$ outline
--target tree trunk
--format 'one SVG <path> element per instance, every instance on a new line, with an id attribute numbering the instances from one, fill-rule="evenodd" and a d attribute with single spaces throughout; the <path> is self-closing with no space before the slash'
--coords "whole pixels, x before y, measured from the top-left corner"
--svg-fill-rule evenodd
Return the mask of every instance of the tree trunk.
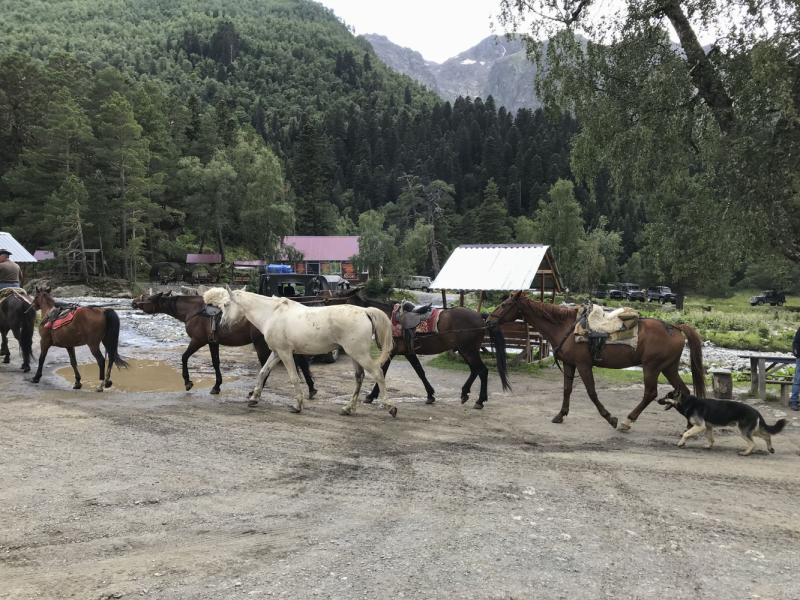
<path id="1" fill-rule="evenodd" d="M 125 207 L 125 175 L 124 166 L 121 166 L 120 171 L 122 210 L 122 219 L 120 231 L 120 247 L 122 251 L 123 260 L 122 261 L 122 279 L 128 279 L 128 267 L 126 251 L 127 247 L 127 223 Z"/>
<path id="2" fill-rule="evenodd" d="M 203 254 L 204 248 L 205 239 L 204 238 L 204 233 L 201 233 L 200 238 L 199 244 L 199 248 L 198 252 L 199 254 Z"/>
<path id="3" fill-rule="evenodd" d="M 225 262 L 225 249 L 221 229 L 220 227 L 217 231 L 217 236 L 218 246 L 219 252 L 221 256 L 221 261 L 224 266 Z"/>
<path id="4" fill-rule="evenodd" d="M 82 277 L 84 282 L 88 282 L 88 274 L 87 259 L 85 251 L 85 246 L 81 220 L 79 211 L 76 211 L 76 219 L 78 239 L 80 248 L 81 256 L 80 268 Z"/>
<path id="5" fill-rule="evenodd" d="M 431 253 L 432 265 L 434 273 L 434 277 L 438 276 L 440 269 L 438 254 L 436 247 L 434 228 L 432 227 L 430 231 L 429 241 L 431 249 Z"/>
<path id="6" fill-rule="evenodd" d="M 676 293 L 676 309 L 679 311 L 683 311 L 684 307 L 685 293 L 686 286 L 684 281 L 680 281 L 677 286 Z"/>

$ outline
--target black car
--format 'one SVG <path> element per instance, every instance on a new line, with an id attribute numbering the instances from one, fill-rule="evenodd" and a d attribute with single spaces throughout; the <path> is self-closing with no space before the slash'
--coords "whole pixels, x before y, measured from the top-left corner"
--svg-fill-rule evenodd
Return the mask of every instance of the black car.
<path id="1" fill-rule="evenodd" d="M 591 298 L 604 299 L 608 296 L 609 291 L 606 286 L 600 285 L 591 291 Z"/>
<path id="2" fill-rule="evenodd" d="M 761 306 L 767 303 L 773 306 L 781 306 L 786 302 L 785 293 L 777 290 L 767 290 L 756 296 L 750 297 L 750 302 L 751 306 Z"/>
<path id="3" fill-rule="evenodd" d="M 620 289 L 624 295 L 624 299 L 628 301 L 636 301 L 645 302 L 645 293 L 639 285 L 632 283 L 622 283 Z"/>
<path id="4" fill-rule="evenodd" d="M 657 301 L 661 304 L 664 304 L 668 302 L 674 304 L 676 303 L 676 295 L 672 293 L 670 288 L 665 286 L 653 286 L 647 289 L 647 301 L 650 302 Z"/>
<path id="5" fill-rule="evenodd" d="M 612 288 L 609 290 L 609 298 L 612 300 L 619 300 L 617 301 L 625 300 L 625 293 L 618 284 L 610 287 Z"/>

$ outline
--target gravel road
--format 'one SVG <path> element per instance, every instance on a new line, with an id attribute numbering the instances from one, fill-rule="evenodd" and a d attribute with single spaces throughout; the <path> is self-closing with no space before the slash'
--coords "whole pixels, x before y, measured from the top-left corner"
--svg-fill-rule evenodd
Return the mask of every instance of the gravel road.
<path id="1" fill-rule="evenodd" d="M 301 415 L 289 414 L 288 379 L 281 367 L 270 378 L 262 405 L 250 410 L 244 402 L 258 364 L 251 350 L 222 348 L 223 372 L 237 375 L 217 397 L 207 391 L 148 393 L 73 391 L 53 370 L 68 363 L 65 350 L 52 350 L 42 383 L 33 386 L 14 361 L 0 368 L 0 598 L 148 598 L 171 599 L 308 598 L 515 598 L 798 598 L 800 553 L 800 422 L 792 412 L 786 432 L 774 438 L 776 455 L 767 454 L 761 441 L 752 457 L 737 456 L 744 442 L 730 431 L 717 432 L 717 445 L 708 452 L 697 438 L 682 449 L 675 447 L 684 425 L 679 416 L 652 404 L 628 434 L 613 430 L 600 418 L 577 380 L 570 414 L 561 426 L 549 422 L 560 406 L 561 380 L 552 370 L 540 378 L 512 374 L 513 394 L 501 394 L 497 379 L 490 376 L 490 400 L 481 412 L 457 401 L 466 373 L 427 369 L 439 401 L 430 407 L 423 404 L 422 387 L 406 361 L 394 361 L 388 375 L 389 392 L 400 401 L 397 420 L 376 406 L 361 405 L 353 418 L 337 414 L 352 390 L 352 365 L 345 356 L 334 365 L 312 364 L 320 392 Z M 599 384 L 600 398 L 616 416 L 624 417 L 640 399 L 641 388 Z M 177 364 L 181 349 L 127 347 L 123 355 Z M 768 423 L 785 414 L 776 405 L 758 404 Z M 206 372 L 211 364 L 207 350 L 190 364 Z"/>

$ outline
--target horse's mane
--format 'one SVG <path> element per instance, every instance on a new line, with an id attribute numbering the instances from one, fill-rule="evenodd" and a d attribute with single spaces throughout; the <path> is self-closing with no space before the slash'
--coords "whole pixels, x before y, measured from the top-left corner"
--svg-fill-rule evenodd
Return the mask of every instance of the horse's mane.
<path id="1" fill-rule="evenodd" d="M 566 323 L 574 320 L 577 316 L 577 309 L 571 309 L 563 308 L 547 303 L 541 302 L 525 296 L 522 296 L 519 300 L 525 304 L 523 305 L 537 316 L 553 323 L 560 324 Z"/>
<path id="2" fill-rule="evenodd" d="M 388 310 L 394 309 L 394 303 L 387 302 L 365 297 L 364 295 L 359 293 L 358 295 L 360 299 L 366 303 L 371 303 L 380 305 L 384 307 Z"/>
<path id="3" fill-rule="evenodd" d="M 177 311 L 177 303 L 181 300 L 199 300 L 202 298 L 198 296 L 181 295 L 175 296 L 165 296 L 156 296 L 152 297 L 153 303 L 163 312 L 173 312 Z"/>

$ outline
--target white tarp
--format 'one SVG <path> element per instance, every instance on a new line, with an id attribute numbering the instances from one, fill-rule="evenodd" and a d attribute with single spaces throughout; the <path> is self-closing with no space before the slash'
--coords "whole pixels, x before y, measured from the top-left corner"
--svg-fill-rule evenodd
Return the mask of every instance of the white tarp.
<path id="1" fill-rule="evenodd" d="M 20 263 L 34 263 L 39 261 L 31 254 L 18 242 L 14 238 L 10 233 L 0 231 L 0 249 L 5 249 L 11 252 L 12 254 L 10 258 L 13 262 Z"/>
<path id="2" fill-rule="evenodd" d="M 558 272 L 549 246 L 538 244 L 518 244 L 490 245 L 463 245 L 456 248 L 430 287 L 434 289 L 445 289 L 471 291 L 478 290 L 526 290 L 531 288 L 539 270 L 551 271 L 551 262 L 558 278 Z M 554 281 L 553 275 L 546 275 L 545 284 L 548 289 L 552 289 Z M 541 277 L 536 284 L 541 287 Z M 549 254 L 550 261 L 545 257 Z"/>

